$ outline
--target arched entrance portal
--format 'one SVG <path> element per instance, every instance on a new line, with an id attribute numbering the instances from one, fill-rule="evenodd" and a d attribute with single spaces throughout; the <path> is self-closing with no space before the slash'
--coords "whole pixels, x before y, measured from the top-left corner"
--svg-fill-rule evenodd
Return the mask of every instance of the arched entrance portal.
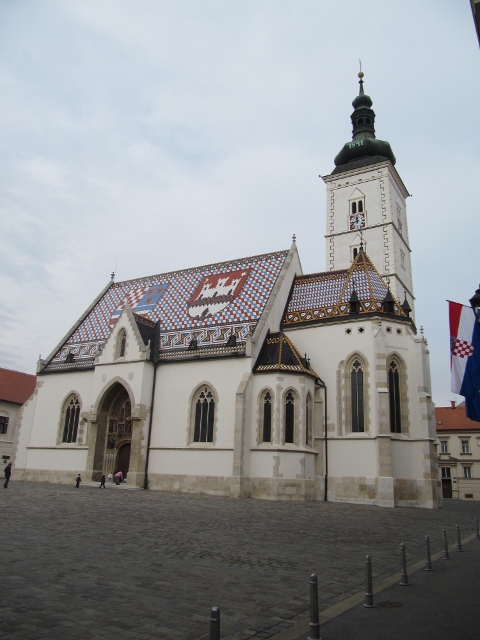
<path id="1" fill-rule="evenodd" d="M 141 453 L 141 446 L 144 424 L 144 420 L 138 417 L 132 417 L 132 410 L 133 396 L 121 382 L 116 381 L 107 389 L 99 402 L 97 411 L 90 426 L 88 434 L 88 451 L 86 471 L 91 473 L 92 480 L 100 481 L 102 475 L 114 474 L 121 470 L 125 478 L 129 474 L 129 484 L 141 486 L 143 479 L 144 460 Z"/>
<path id="2" fill-rule="evenodd" d="M 127 477 L 130 461 L 132 431 L 131 404 L 129 396 L 126 390 L 123 386 L 119 385 L 118 391 L 112 402 L 108 418 L 108 429 L 107 448 L 105 458 L 106 473 L 113 473 L 122 472 L 123 478 Z"/>

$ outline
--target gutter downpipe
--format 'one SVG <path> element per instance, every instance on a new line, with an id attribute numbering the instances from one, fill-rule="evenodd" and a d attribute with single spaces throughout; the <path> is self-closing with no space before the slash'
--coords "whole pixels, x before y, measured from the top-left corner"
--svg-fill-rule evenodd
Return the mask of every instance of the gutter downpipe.
<path id="1" fill-rule="evenodd" d="M 151 403 L 149 423 L 147 442 L 146 457 L 145 467 L 144 484 L 143 486 L 144 490 L 148 490 L 148 471 L 151 437 L 153 422 L 153 416 L 155 395 L 156 379 L 158 364 L 159 338 L 160 334 L 160 321 L 157 321 L 155 325 L 154 334 L 152 359 L 154 368 L 151 399 Z"/>
<path id="2" fill-rule="evenodd" d="M 325 470 L 324 493 L 324 501 L 328 501 L 327 494 L 328 496 L 328 442 L 327 413 L 327 388 L 324 382 L 319 378 L 319 386 L 324 389 L 324 423 L 325 435 L 324 439 L 325 463 Z"/>

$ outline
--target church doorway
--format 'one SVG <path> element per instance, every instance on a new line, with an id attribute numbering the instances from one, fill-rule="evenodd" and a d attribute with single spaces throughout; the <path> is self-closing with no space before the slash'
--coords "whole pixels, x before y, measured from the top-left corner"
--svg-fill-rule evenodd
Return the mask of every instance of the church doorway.
<path id="1" fill-rule="evenodd" d="M 117 462 L 116 467 L 115 473 L 121 471 L 125 480 L 128 473 L 130 460 L 131 446 L 130 442 L 122 445 L 118 452 Z"/>
<path id="2" fill-rule="evenodd" d="M 128 472 L 136 471 L 139 460 L 131 456 L 131 451 L 136 451 L 140 448 L 131 446 L 132 438 L 136 440 L 133 427 L 134 421 L 132 417 L 132 399 L 126 387 L 119 382 L 115 382 L 105 393 L 98 406 L 97 418 L 89 432 L 87 469 L 92 471 L 92 480 L 99 481 L 102 475 L 112 476 L 120 470 L 125 478 Z M 141 438 L 141 429 L 137 428 L 136 435 L 137 439 Z M 142 427 L 137 418 L 137 426 Z"/>

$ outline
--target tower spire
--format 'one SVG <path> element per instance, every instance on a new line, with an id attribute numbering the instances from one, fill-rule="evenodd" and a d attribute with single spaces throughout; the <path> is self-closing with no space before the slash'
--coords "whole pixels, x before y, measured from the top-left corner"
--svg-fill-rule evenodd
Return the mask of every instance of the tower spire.
<path id="1" fill-rule="evenodd" d="M 332 174 L 337 173 L 361 166 L 366 166 L 388 160 L 395 166 L 396 159 L 388 142 L 376 139 L 375 132 L 375 113 L 372 108 L 372 100 L 364 91 L 364 74 L 362 70 L 360 60 L 360 70 L 358 74 L 359 82 L 359 92 L 352 103 L 354 110 L 351 115 L 352 129 L 352 142 L 347 142 L 335 159 L 335 168 Z"/>

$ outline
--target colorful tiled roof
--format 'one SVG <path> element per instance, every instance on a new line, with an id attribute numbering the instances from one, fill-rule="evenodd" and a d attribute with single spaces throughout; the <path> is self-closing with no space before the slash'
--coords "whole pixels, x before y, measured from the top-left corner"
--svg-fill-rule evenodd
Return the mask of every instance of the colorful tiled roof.
<path id="1" fill-rule="evenodd" d="M 351 293 L 355 291 L 359 299 L 359 314 L 383 312 L 382 303 L 388 292 L 388 287 L 366 254 L 361 250 L 356 257 L 350 269 L 341 270 L 296 277 L 293 288 L 283 321 L 285 326 L 307 322 L 326 320 L 349 315 Z M 394 300 L 394 313 L 403 317 L 407 317 L 398 302 Z"/>
<path id="2" fill-rule="evenodd" d="M 0 400 L 14 404 L 21 405 L 31 396 L 35 389 L 36 385 L 36 376 L 8 369 L 0 368 Z"/>
<path id="3" fill-rule="evenodd" d="M 435 407 L 435 419 L 437 432 L 446 431 L 457 431 L 480 430 L 480 422 L 473 421 L 466 416 L 466 410 L 464 402 L 456 406 L 454 402 L 451 407 Z"/>
<path id="4" fill-rule="evenodd" d="M 113 283 L 87 315 L 51 360 L 45 369 L 64 368 L 68 355 L 73 354 L 72 367 L 92 366 L 96 354 L 100 351 L 127 303 L 137 316 L 142 316 L 153 322 L 160 321 L 160 355 L 187 349 L 194 338 L 199 347 L 225 346 L 232 334 L 240 344 L 253 332 L 288 254 L 286 250 L 278 252 L 225 262 L 123 282 Z"/>
<path id="5" fill-rule="evenodd" d="M 317 379 L 320 377 L 310 368 L 310 363 L 306 356 L 302 357 L 290 339 L 283 332 L 269 332 L 266 337 L 254 369 L 255 373 L 267 373 L 275 371 L 289 372 L 303 374 Z"/>

